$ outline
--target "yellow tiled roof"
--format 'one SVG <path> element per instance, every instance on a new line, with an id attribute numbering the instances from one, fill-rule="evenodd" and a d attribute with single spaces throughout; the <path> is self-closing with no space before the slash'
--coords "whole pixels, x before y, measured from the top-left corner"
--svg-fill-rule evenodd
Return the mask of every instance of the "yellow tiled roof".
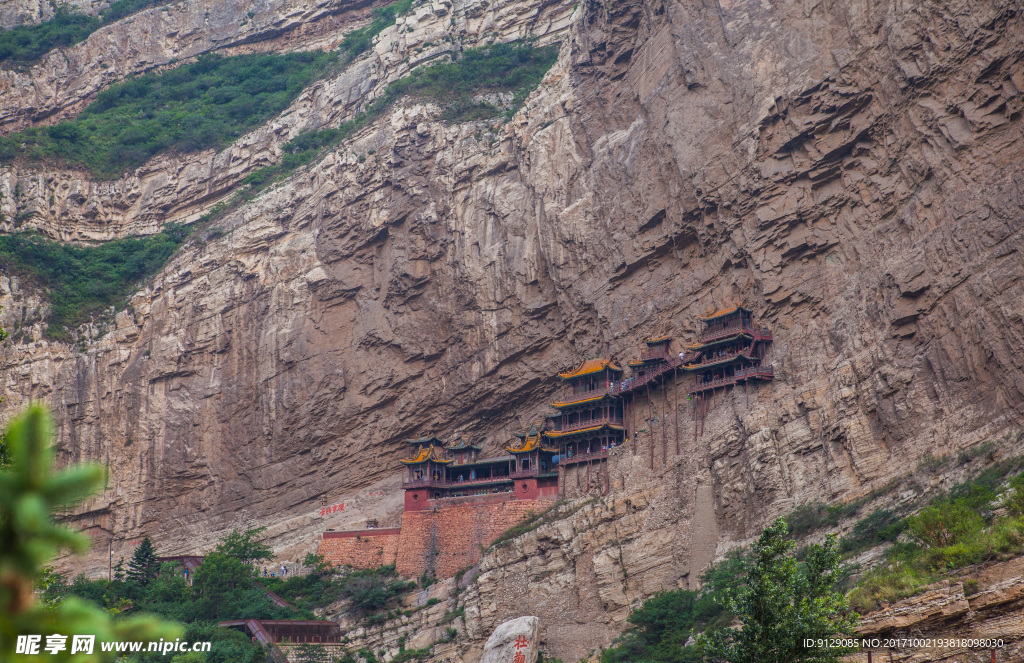
<path id="1" fill-rule="evenodd" d="M 515 447 L 511 444 L 504 447 L 504 448 L 511 453 L 523 453 L 535 450 L 540 446 L 540 435 L 528 436 L 522 442 Z"/>
<path id="2" fill-rule="evenodd" d="M 730 308 L 720 310 L 705 316 L 697 316 L 699 320 L 707 321 L 712 319 L 730 314 L 740 309 L 750 311 L 741 304 L 737 304 Z"/>
<path id="3" fill-rule="evenodd" d="M 621 372 L 623 370 L 608 358 L 596 358 L 594 359 L 584 360 L 576 369 L 566 372 L 561 372 L 557 375 L 563 379 L 568 379 L 598 372 L 608 369 Z"/>
<path id="4" fill-rule="evenodd" d="M 428 447 L 420 447 L 415 457 L 411 459 L 404 459 L 399 461 L 404 464 L 417 464 L 431 460 L 440 463 L 449 463 L 454 462 L 450 459 L 446 459 L 439 455 L 437 450 L 432 444 Z"/>
<path id="5" fill-rule="evenodd" d="M 620 426 L 609 424 L 603 424 L 592 427 L 578 430 L 566 431 L 549 431 L 544 434 L 548 437 L 557 437 L 595 431 L 605 427 L 616 430 L 620 430 L 624 429 Z"/>
<path id="6" fill-rule="evenodd" d="M 582 404 L 583 403 L 600 400 L 608 396 L 608 393 L 598 395 L 578 400 L 562 401 L 551 402 L 552 407 L 558 408 L 570 405 Z"/>

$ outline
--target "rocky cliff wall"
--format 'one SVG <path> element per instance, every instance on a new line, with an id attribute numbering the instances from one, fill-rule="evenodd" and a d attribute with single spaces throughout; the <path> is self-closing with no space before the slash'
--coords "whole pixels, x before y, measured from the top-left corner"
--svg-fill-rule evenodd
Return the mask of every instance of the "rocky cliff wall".
<path id="1" fill-rule="evenodd" d="M 381 34 L 370 53 L 308 88 L 277 118 L 240 138 L 225 149 L 188 154 L 165 154 L 114 180 L 96 180 L 80 169 L 20 162 L 0 168 L 0 230 L 11 231 L 30 228 L 65 241 L 92 241 L 157 232 L 165 222 L 191 223 L 231 195 L 249 173 L 280 160 L 283 145 L 301 133 L 331 126 L 352 118 L 389 84 L 414 68 L 455 51 L 497 39 L 504 41 L 531 38 L 547 44 L 560 38 L 570 24 L 571 6 L 549 0 L 510 0 L 486 4 L 462 1 L 422 3 Z M 65 72 L 66 81 L 27 82 L 23 71 L 0 71 L 0 92 L 5 91 L 4 75 L 11 94 L 0 94 L 0 128 L 4 128 L 4 102 L 15 116 L 5 125 L 8 132 L 28 123 L 50 123 L 84 107 L 98 90 L 125 76 L 212 51 L 225 54 L 335 48 L 348 31 L 367 22 L 371 2 L 345 1 L 313 6 L 277 3 L 249 18 L 242 7 L 217 5 L 218 24 L 201 3 L 188 4 L 186 16 L 153 8 L 112 25 L 78 45 L 47 57 L 82 62 L 83 71 Z M 136 51 L 109 42 L 136 39 L 139 34 L 164 36 L 166 42 L 142 44 Z M 51 76 L 56 69 L 45 61 L 30 70 L 33 76 Z M 106 63 L 104 57 L 124 57 L 126 62 Z M 37 96 L 47 108 L 34 111 Z M 356 159 L 359 155 L 342 152 L 345 158 Z"/>
<path id="2" fill-rule="evenodd" d="M 1024 393 L 1022 285 L 1024 20 L 1018 8 L 1002 2 L 926 2 L 907 5 L 772 3 L 737 0 L 709 5 L 687 2 L 517 3 L 509 17 L 564 11 L 560 60 L 513 120 L 445 126 L 434 107 L 407 102 L 334 152 L 230 215 L 222 224 L 226 235 L 191 244 L 138 293 L 107 334 L 79 348 L 39 341 L 4 348 L 5 417 L 31 399 L 46 399 L 58 413 L 62 461 L 100 459 L 111 463 L 111 489 L 92 507 L 109 510 L 113 538 L 151 534 L 162 549 L 203 548 L 235 522 L 273 523 L 279 546 L 314 546 L 319 522 L 309 517 L 325 494 L 353 494 L 394 473 L 403 438 L 425 431 L 484 435 L 492 452 L 513 430 L 546 411 L 555 371 L 595 351 L 630 359 L 642 339 L 664 333 L 691 340 L 706 309 L 743 299 L 774 332 L 775 381 L 746 400 L 736 391 L 717 397 L 699 436 L 651 470 L 648 457 L 621 454 L 612 461 L 612 496 L 578 512 L 595 526 L 556 532 L 557 553 L 514 552 L 483 570 L 473 633 L 488 635 L 497 617 L 515 606 L 492 596 L 520 596 L 542 606 L 566 656 L 611 639 L 631 605 L 653 590 L 692 583 L 705 563 L 797 503 L 858 495 L 900 474 L 918 458 L 964 447 L 1020 424 Z M 174 205 L 202 207 L 201 197 L 188 193 Z"/>
<path id="3" fill-rule="evenodd" d="M 903 600 L 867 616 L 859 630 L 860 637 L 884 642 L 916 640 L 925 646 L 883 647 L 872 648 L 873 659 L 905 663 L 921 663 L 952 660 L 965 663 L 979 663 L 1019 661 L 1024 653 L 1022 612 L 1024 604 L 1024 558 L 967 570 L 962 576 L 942 583 L 915 597 Z M 866 651 L 852 659 L 857 663 L 867 661 Z M 984 641 L 1001 641 L 1003 646 L 985 647 Z"/>
<path id="4" fill-rule="evenodd" d="M 21 25 L 33 24 L 48 20 L 54 16 L 56 3 L 45 0 L 0 0 L 0 28 L 4 29 Z M 63 4 L 69 5 L 84 13 L 95 14 L 104 9 L 112 3 L 108 0 L 66 0 Z"/>

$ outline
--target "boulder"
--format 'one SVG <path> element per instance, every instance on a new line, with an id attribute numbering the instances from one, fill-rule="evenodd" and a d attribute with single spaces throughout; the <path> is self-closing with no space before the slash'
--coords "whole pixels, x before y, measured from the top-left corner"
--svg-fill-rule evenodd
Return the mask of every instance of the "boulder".
<path id="1" fill-rule="evenodd" d="M 539 645 L 539 618 L 534 616 L 523 616 L 503 623 L 497 627 L 485 644 L 483 656 L 480 663 L 535 663 L 538 657 Z M 522 654 L 521 658 L 516 656 Z"/>

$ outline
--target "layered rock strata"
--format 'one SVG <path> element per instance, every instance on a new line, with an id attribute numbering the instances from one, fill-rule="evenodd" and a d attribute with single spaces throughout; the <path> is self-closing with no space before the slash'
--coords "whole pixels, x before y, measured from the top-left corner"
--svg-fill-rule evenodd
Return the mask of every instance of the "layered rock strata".
<path id="1" fill-rule="evenodd" d="M 1019 9 L 1002 2 L 924 2 L 910 6 L 768 4 L 738 0 L 710 5 L 681 2 L 560 3 L 571 23 L 562 35 L 559 61 L 513 120 L 445 126 L 432 106 L 406 103 L 337 150 L 228 216 L 220 236 L 191 244 L 136 295 L 103 337 L 76 347 L 36 340 L 3 349 L 5 417 L 32 399 L 46 399 L 57 412 L 62 462 L 97 459 L 111 463 L 111 489 L 90 508 L 110 515 L 99 541 L 151 534 L 164 549 L 207 547 L 234 523 L 272 524 L 282 546 L 315 545 L 317 506 L 393 476 L 404 438 L 426 431 L 480 435 L 494 452 L 510 433 L 546 411 L 556 371 L 594 352 L 630 359 L 643 338 L 667 334 L 693 341 L 699 315 L 715 305 L 744 301 L 774 332 L 775 382 L 746 396 L 737 390 L 717 395 L 697 437 L 692 409 L 680 403 L 680 450 L 657 439 L 655 462 L 626 448 L 612 469 L 611 494 L 578 512 L 596 526 L 549 525 L 554 548 L 518 549 L 484 563 L 476 603 L 467 603 L 467 632 L 482 640 L 515 605 L 505 597 L 529 596 L 563 659 L 609 641 L 635 602 L 656 589 L 690 585 L 707 562 L 797 503 L 859 495 L 905 472 L 918 458 L 954 451 L 1020 425 L 1024 391 L 1022 285 L 1024 20 Z M 656 392 L 652 409 L 669 415 L 670 395 Z M 173 203 L 183 210 L 202 207 L 189 192 Z M 106 567 L 106 550 L 91 561 L 93 571 Z M 547 6 L 523 1 L 523 16 Z M 5 317 L 22 314 L 6 299 Z"/>

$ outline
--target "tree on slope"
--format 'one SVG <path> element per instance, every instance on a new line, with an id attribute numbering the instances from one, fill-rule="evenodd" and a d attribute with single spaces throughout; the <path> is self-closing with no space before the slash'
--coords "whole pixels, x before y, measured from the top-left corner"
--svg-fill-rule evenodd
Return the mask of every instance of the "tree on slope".
<path id="1" fill-rule="evenodd" d="M 715 662 L 748 663 L 835 663 L 852 650 L 809 646 L 806 642 L 852 634 L 859 617 L 850 611 L 845 594 L 837 588 L 840 578 L 840 558 L 835 535 L 829 535 L 824 544 L 810 545 L 803 568 L 799 567 L 793 553 L 795 543 L 787 538 L 788 526 L 781 517 L 765 530 L 752 548 L 752 556 L 745 566 L 746 583 L 727 594 L 726 608 L 740 619 L 741 628 L 726 628 L 702 635 L 699 640 L 708 659 Z"/>
<path id="2" fill-rule="evenodd" d="M 263 542 L 262 538 L 267 528 L 263 527 L 251 528 L 242 531 L 236 528 L 221 541 L 216 547 L 216 552 L 225 554 L 234 557 L 248 566 L 273 559 L 274 557 L 271 547 Z"/>
<path id="3" fill-rule="evenodd" d="M 147 535 L 136 548 L 132 558 L 128 563 L 127 580 L 144 588 L 157 573 L 159 565 L 154 547 Z"/>

